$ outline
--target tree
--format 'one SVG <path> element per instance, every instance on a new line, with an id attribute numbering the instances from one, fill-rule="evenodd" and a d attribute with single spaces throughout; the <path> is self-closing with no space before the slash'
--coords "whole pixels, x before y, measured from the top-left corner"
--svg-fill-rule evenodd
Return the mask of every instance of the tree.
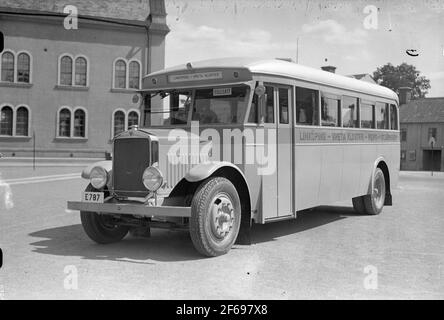
<path id="1" fill-rule="evenodd" d="M 430 82 L 425 76 L 420 76 L 420 72 L 415 66 L 404 63 L 398 66 L 394 66 L 390 62 L 379 68 L 373 73 L 373 77 L 376 82 L 381 85 L 389 88 L 399 94 L 399 87 L 408 87 L 412 88 L 412 99 L 416 99 L 425 97 L 431 87 Z"/>

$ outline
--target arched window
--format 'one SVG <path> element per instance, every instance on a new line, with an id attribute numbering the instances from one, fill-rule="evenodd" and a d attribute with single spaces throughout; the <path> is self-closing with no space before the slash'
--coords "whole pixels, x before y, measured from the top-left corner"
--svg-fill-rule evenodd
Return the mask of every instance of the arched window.
<path id="1" fill-rule="evenodd" d="M 140 88 L 139 87 L 140 79 L 140 66 L 139 62 L 135 61 L 131 61 L 129 65 L 129 88 L 136 89 Z"/>
<path id="2" fill-rule="evenodd" d="M 138 125 L 139 121 L 139 117 L 137 112 L 134 111 L 130 111 L 128 115 L 128 126 L 126 127 L 130 128 L 133 125 Z"/>
<path id="3" fill-rule="evenodd" d="M 75 85 L 86 86 L 87 84 L 87 61 L 86 59 L 82 57 L 78 57 L 75 61 Z"/>
<path id="4" fill-rule="evenodd" d="M 114 82 L 115 88 L 126 88 L 126 62 L 122 60 L 118 60 L 115 64 L 115 84 Z"/>
<path id="5" fill-rule="evenodd" d="M 1 108 L 0 115 L 0 135 L 12 136 L 13 132 L 13 111 L 12 107 L 7 106 L 3 106 L 5 107 Z"/>
<path id="6" fill-rule="evenodd" d="M 28 136 L 29 114 L 29 113 L 27 108 L 22 106 L 17 109 L 16 118 L 16 135 L 19 136 Z"/>
<path id="7" fill-rule="evenodd" d="M 17 81 L 20 82 L 29 83 L 30 81 L 30 56 L 26 53 L 20 53 L 17 58 Z"/>
<path id="8" fill-rule="evenodd" d="M 61 58 L 60 65 L 60 84 L 63 85 L 72 85 L 72 80 L 73 62 L 70 56 L 64 56 Z"/>
<path id="9" fill-rule="evenodd" d="M 124 131 L 125 129 L 125 114 L 124 112 L 119 110 L 114 113 L 113 121 L 114 135 L 114 136 Z"/>
<path id="10" fill-rule="evenodd" d="M 85 112 L 81 109 L 77 109 L 74 113 L 74 137 L 85 137 L 85 135 L 86 129 L 85 131 L 86 125 L 86 117 Z"/>
<path id="11" fill-rule="evenodd" d="M 2 55 L 2 60 L 1 77 L 1 81 L 12 82 L 14 82 L 14 57 L 13 53 L 9 52 L 4 52 Z"/>
<path id="12" fill-rule="evenodd" d="M 63 108 L 59 113 L 59 136 L 62 137 L 70 137 L 71 116 L 71 112 L 68 108 Z"/>

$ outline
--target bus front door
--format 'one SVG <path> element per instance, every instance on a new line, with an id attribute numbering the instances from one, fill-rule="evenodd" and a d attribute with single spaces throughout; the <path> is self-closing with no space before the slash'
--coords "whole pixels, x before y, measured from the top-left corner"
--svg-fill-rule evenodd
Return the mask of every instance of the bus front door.
<path id="1" fill-rule="evenodd" d="M 292 200 L 293 189 L 292 176 L 292 111 L 292 88 L 275 85 L 266 85 L 266 89 L 267 99 L 265 107 L 264 128 L 270 134 L 271 130 L 275 132 L 276 139 L 274 145 L 267 139 L 266 149 L 274 155 L 275 159 L 270 161 L 274 161 L 274 167 L 270 166 L 270 170 L 263 175 L 262 180 L 262 208 L 263 222 L 293 215 Z"/>

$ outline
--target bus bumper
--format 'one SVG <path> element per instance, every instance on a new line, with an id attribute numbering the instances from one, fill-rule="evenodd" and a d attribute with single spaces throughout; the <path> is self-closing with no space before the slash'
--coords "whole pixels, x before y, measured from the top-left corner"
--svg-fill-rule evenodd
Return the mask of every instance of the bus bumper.
<path id="1" fill-rule="evenodd" d="M 148 217 L 191 217 L 191 207 L 167 206 L 150 206 L 142 204 L 112 203 L 93 203 L 77 201 L 68 201 L 67 208 L 71 210 L 76 210 L 88 212 L 120 214 L 123 215 L 134 215 Z"/>

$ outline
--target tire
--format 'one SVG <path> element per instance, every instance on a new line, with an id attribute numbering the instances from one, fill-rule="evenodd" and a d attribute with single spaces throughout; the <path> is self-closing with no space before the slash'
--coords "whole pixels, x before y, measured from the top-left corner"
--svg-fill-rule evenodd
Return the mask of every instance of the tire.
<path id="1" fill-rule="evenodd" d="M 364 201 L 364 197 L 362 196 L 358 197 L 356 197 L 352 199 L 353 206 L 355 211 L 360 214 L 367 214 L 365 207 Z"/>
<path id="2" fill-rule="evenodd" d="M 241 208 L 240 199 L 235 187 L 228 179 L 221 177 L 214 177 L 208 179 L 201 184 L 196 191 L 191 204 L 190 235 L 195 248 L 200 254 L 210 257 L 226 254 L 230 250 L 238 235 L 241 221 Z"/>
<path id="3" fill-rule="evenodd" d="M 127 235 L 129 228 L 124 226 L 119 226 L 114 223 L 113 222 L 111 217 L 105 214 L 99 214 L 94 212 L 90 212 L 80 211 L 81 222 L 84 230 L 90 239 L 100 244 L 107 244 L 117 242 L 123 239 Z M 84 191 L 98 191 L 90 185 Z"/>
<path id="4" fill-rule="evenodd" d="M 364 196 L 364 203 L 367 214 L 371 215 L 375 215 L 379 214 L 382 210 L 385 202 L 386 190 L 385 179 L 384 174 L 380 168 L 376 168 L 373 178 L 372 184 L 373 186 L 372 194 Z"/>

